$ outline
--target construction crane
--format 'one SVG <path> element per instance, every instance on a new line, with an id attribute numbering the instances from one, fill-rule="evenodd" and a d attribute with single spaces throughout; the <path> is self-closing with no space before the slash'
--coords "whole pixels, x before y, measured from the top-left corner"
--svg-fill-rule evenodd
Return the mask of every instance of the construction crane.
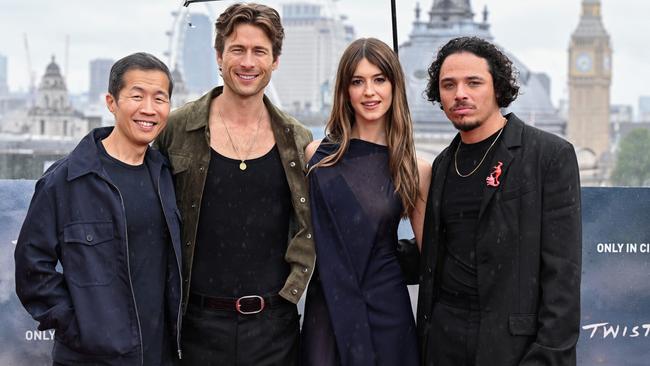
<path id="1" fill-rule="evenodd" d="M 33 102 L 36 88 L 35 85 L 35 73 L 33 70 L 31 60 L 30 51 L 29 47 L 27 34 L 23 33 L 24 44 L 26 55 L 27 68 L 28 76 L 28 83 L 29 81 L 28 89 L 30 98 L 30 102 Z"/>

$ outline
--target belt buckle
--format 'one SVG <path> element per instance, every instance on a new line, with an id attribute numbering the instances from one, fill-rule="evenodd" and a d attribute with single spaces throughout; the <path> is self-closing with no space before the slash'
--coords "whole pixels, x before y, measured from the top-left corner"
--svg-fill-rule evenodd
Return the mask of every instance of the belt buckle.
<path id="1" fill-rule="evenodd" d="M 248 296 L 244 296 L 237 299 L 235 304 L 237 312 L 244 315 L 256 314 L 261 312 L 264 308 L 265 306 L 265 302 L 262 296 L 256 295 L 250 295 Z M 241 300 L 246 300 L 248 299 L 259 299 L 259 303 L 260 303 L 259 309 L 251 311 L 245 311 L 241 309 Z"/>

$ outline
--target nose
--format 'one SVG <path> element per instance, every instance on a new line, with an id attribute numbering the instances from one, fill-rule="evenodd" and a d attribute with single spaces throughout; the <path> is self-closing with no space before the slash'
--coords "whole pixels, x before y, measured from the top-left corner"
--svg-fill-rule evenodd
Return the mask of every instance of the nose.
<path id="1" fill-rule="evenodd" d="M 152 97 L 145 97 L 142 102 L 140 106 L 140 113 L 147 115 L 154 115 L 156 112 L 154 106 L 154 101 Z"/>
<path id="2" fill-rule="evenodd" d="M 462 100 L 467 99 L 467 94 L 463 85 L 457 85 L 455 92 L 455 97 L 454 95 L 455 100 Z"/>
<path id="3" fill-rule="evenodd" d="M 372 82 L 366 82 L 365 84 L 364 91 L 364 95 L 367 96 L 371 96 L 375 94 L 374 89 L 374 85 L 373 87 Z"/>
<path id="4" fill-rule="evenodd" d="M 252 51 L 247 51 L 249 52 L 245 52 L 245 53 L 241 59 L 240 66 L 246 68 L 250 68 L 254 67 L 254 57 Z"/>

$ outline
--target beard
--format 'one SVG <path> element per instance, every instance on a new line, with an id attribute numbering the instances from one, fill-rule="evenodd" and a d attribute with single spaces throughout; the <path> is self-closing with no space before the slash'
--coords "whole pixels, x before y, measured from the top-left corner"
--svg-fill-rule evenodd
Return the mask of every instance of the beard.
<path id="1" fill-rule="evenodd" d="M 482 125 L 481 121 L 476 120 L 472 121 L 466 121 L 460 122 L 454 121 L 452 120 L 451 122 L 456 129 L 460 131 L 465 132 L 471 131 L 477 128 Z"/>

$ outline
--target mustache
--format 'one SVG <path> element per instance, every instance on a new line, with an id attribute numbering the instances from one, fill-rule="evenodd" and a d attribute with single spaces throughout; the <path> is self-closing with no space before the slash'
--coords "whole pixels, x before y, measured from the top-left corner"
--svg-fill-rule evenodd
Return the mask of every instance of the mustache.
<path id="1" fill-rule="evenodd" d="M 459 103 L 454 103 L 450 109 L 452 111 L 453 111 L 460 108 L 474 108 L 474 105 L 470 103 L 464 102 L 457 102 Z"/>

